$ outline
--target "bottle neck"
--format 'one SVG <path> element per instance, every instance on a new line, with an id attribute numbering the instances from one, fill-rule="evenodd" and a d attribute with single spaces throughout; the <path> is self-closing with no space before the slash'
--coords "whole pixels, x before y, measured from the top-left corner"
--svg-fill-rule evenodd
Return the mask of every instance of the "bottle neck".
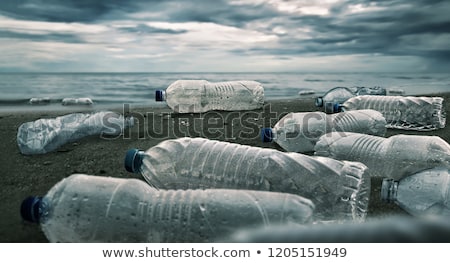
<path id="1" fill-rule="evenodd" d="M 166 101 L 166 91 L 164 90 L 156 90 L 155 95 L 155 100 L 158 101 Z"/>
<path id="2" fill-rule="evenodd" d="M 393 179 L 384 179 L 382 183 L 381 192 L 381 199 L 386 202 L 388 203 L 396 201 L 397 199 L 398 181 L 394 181 Z"/>
<path id="3" fill-rule="evenodd" d="M 45 198 L 38 196 L 32 196 L 34 197 L 29 197 L 25 199 L 22 203 L 21 208 L 21 215 L 24 220 L 29 221 L 35 223 L 40 223 L 45 222 L 48 214 L 48 209 L 49 207 L 48 202 Z"/>

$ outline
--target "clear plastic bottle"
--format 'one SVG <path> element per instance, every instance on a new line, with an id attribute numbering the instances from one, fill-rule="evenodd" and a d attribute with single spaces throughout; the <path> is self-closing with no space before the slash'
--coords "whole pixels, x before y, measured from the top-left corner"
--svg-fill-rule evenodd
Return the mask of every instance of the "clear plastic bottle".
<path id="1" fill-rule="evenodd" d="M 388 93 L 386 89 L 378 86 L 373 86 L 375 87 L 356 87 L 356 90 L 355 95 L 380 95 L 384 96 Z"/>
<path id="2" fill-rule="evenodd" d="M 165 101 L 170 108 L 176 112 L 183 113 L 194 113 L 205 112 L 213 110 L 233 111 L 236 110 L 249 110 L 262 108 L 264 101 L 264 91 L 263 87 L 259 82 L 242 80 L 240 81 L 216 82 L 211 82 L 204 80 L 178 80 L 173 83 L 165 90 L 157 90 L 155 97 L 156 101 Z"/>
<path id="3" fill-rule="evenodd" d="M 47 97 L 41 97 L 43 98 L 36 97 L 34 98 L 30 98 L 29 103 L 29 104 L 34 105 L 46 105 L 51 103 L 51 99 Z"/>
<path id="4" fill-rule="evenodd" d="M 332 107 L 334 112 L 367 109 L 373 109 L 381 112 L 387 121 L 387 128 L 391 128 L 409 130 L 420 130 L 424 131 L 440 129 L 445 127 L 446 119 L 446 115 L 443 106 L 443 98 L 439 97 L 425 97 L 403 96 L 381 96 L 365 95 L 363 96 L 356 96 L 340 104 L 336 104 Z"/>
<path id="5" fill-rule="evenodd" d="M 78 105 L 92 105 L 93 103 L 92 99 L 88 98 L 63 98 L 61 102 L 63 106 Z"/>
<path id="6" fill-rule="evenodd" d="M 129 172 L 141 173 L 147 182 L 156 188 L 165 189 L 229 188 L 234 189 L 245 189 L 292 193 L 308 198 L 316 205 L 315 214 L 315 221 L 331 221 L 350 220 L 361 221 L 365 219 L 370 191 L 370 179 L 363 164 L 355 162 L 339 161 L 329 158 L 309 156 L 294 152 L 287 153 L 267 148 L 263 148 L 200 138 L 181 138 L 170 140 L 166 140 L 144 152 L 133 148 L 127 152 L 125 160 L 125 167 Z"/>
<path id="7" fill-rule="evenodd" d="M 317 224 L 293 226 L 282 225 L 278 225 L 266 227 L 257 227 L 250 229 L 242 229 L 238 230 L 229 237 L 219 241 L 227 243 L 407 243 L 450 242 L 450 223 L 447 217 L 439 216 L 428 218 L 419 218 L 406 215 L 401 215 L 378 218 L 374 218 L 358 224 L 352 222 L 337 224 Z M 347 252 L 345 249 L 339 249 L 334 252 L 339 254 Z"/>
<path id="8" fill-rule="evenodd" d="M 23 123 L 19 126 L 17 136 L 17 143 L 22 154 L 30 155 L 33 154 L 42 154 L 53 151 L 65 144 L 91 135 L 104 135 L 108 136 L 115 135 L 119 135 L 125 128 L 133 126 L 134 122 L 133 117 L 125 118 L 120 114 L 110 111 L 102 111 L 93 113 L 74 113 L 54 118 L 43 119 L 39 119 L 35 121 Z"/>
<path id="9" fill-rule="evenodd" d="M 322 135 L 333 131 L 346 132 L 355 132 L 380 136 L 384 136 L 386 131 L 386 122 L 382 114 L 377 111 L 371 110 L 360 110 L 331 114 L 326 114 L 322 112 L 307 112 L 289 113 L 278 121 L 273 128 L 263 128 L 261 131 L 261 137 L 263 142 L 270 142 L 274 141 L 286 151 L 304 153 L 313 152 L 316 143 Z"/>
<path id="10" fill-rule="evenodd" d="M 331 103 L 331 105 L 335 104 L 339 104 L 344 102 L 350 98 L 351 98 L 357 95 L 355 95 L 355 91 L 349 88 L 345 87 L 335 87 L 326 92 L 323 96 L 317 97 L 315 100 L 315 105 L 318 107 L 327 107 L 328 104 L 326 103 Z"/>
<path id="11" fill-rule="evenodd" d="M 397 181 L 387 178 L 382 181 L 381 197 L 383 201 L 389 202 L 393 202 L 412 215 L 421 217 L 426 216 L 443 216 L 447 218 L 450 216 L 450 173 L 448 167 L 436 167 L 436 168 L 425 170 L 401 179 Z"/>
<path id="12" fill-rule="evenodd" d="M 51 188 L 44 197 L 28 197 L 21 204 L 21 215 L 25 220 L 40 223 L 42 229 L 50 242 L 155 242 L 210 242 L 239 228 L 278 224 L 292 225 L 310 223 L 315 205 L 309 200 L 297 195 L 257 191 L 222 189 L 192 190 L 156 190 L 142 180 L 75 174 L 64 179 Z"/>
<path id="13" fill-rule="evenodd" d="M 386 177 L 398 180 L 422 170 L 433 168 L 437 166 L 443 166 L 450 167 L 450 145 L 444 140 L 437 136 L 403 135 L 404 134 L 396 135 L 386 138 L 370 135 L 356 133 L 340 132 L 332 132 L 322 136 L 316 144 L 315 149 L 315 155 L 329 157 L 341 160 L 356 161 L 364 163 L 369 169 L 370 176 L 382 177 Z"/>

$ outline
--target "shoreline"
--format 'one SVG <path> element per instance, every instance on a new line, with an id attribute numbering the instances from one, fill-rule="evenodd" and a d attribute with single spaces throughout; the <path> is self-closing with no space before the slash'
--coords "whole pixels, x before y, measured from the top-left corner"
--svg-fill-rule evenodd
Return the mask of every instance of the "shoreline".
<path id="1" fill-rule="evenodd" d="M 106 103 L 95 103 L 92 105 L 74 105 L 64 106 L 59 103 L 55 103 L 39 105 L 25 104 L 15 105 L 17 104 L 6 105 L 0 105 L 0 116 L 15 114 L 22 114 L 27 113 L 36 114 L 41 114 L 56 113 L 60 115 L 78 112 L 88 112 L 104 110 L 110 110 L 118 112 L 123 109 L 124 105 L 128 105 L 137 110 L 147 109 L 151 110 L 168 109 L 168 108 L 165 102 L 156 102 L 149 99 L 149 105 L 124 103 L 120 104 Z M 323 94 L 316 93 L 303 96 L 296 94 L 290 97 L 286 97 L 265 99 L 265 104 L 270 103 L 278 103 L 294 101 L 314 101 L 314 98 Z M 399 96 L 432 97 L 442 96 L 444 94 L 450 93 L 450 92 L 431 92 L 429 93 L 416 95 L 412 94 L 399 95 Z"/>
<path id="2" fill-rule="evenodd" d="M 2 211 L 4 211 L 0 226 L 0 242 L 7 243 L 19 242 L 26 243 L 48 242 L 38 225 L 26 222 L 21 219 L 19 211 L 22 200 L 30 195 L 44 195 L 55 183 L 72 174 L 79 173 L 102 176 L 143 179 L 140 175 L 128 173 L 122 165 L 126 150 L 133 148 L 147 149 L 154 146 L 164 140 L 180 137 L 201 137 L 255 146 L 283 150 L 274 143 L 262 143 L 258 131 L 263 127 L 272 127 L 281 117 L 290 112 L 320 111 L 314 105 L 314 99 L 303 99 L 298 97 L 290 99 L 281 99 L 267 100 L 263 109 L 233 112 L 212 112 L 200 114 L 175 114 L 167 107 L 130 107 L 125 114 L 136 117 L 137 121 L 136 125 L 126 130 L 120 138 L 99 138 L 99 136 L 91 136 L 63 146 L 56 151 L 40 155 L 25 156 L 21 154 L 16 143 L 17 129 L 22 123 L 42 118 L 50 118 L 74 112 L 91 112 L 92 109 L 85 108 L 80 111 L 69 108 L 65 111 L 0 112 L 0 120 L 2 124 L 0 131 L 0 137 L 3 148 L 0 159 L 2 172 L 1 183 Z M 380 201 L 381 178 L 373 178 L 367 219 L 398 215 L 406 215 L 406 213 L 394 204 L 385 204 Z M 421 132 L 388 129 L 385 138 L 397 134 L 413 134 L 438 136 L 450 143 L 450 129 L 448 123 L 445 128 L 433 131 Z M 445 112 L 450 113 L 450 92 L 444 93 L 427 94 L 422 96 L 439 96 L 444 98 Z M 123 108 L 113 106 L 110 110 L 122 113 Z"/>

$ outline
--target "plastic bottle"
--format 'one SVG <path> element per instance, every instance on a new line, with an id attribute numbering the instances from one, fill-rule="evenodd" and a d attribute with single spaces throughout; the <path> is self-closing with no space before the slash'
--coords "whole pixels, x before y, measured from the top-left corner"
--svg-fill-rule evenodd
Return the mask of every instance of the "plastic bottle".
<path id="1" fill-rule="evenodd" d="M 397 181 L 387 178 L 382 181 L 381 198 L 386 202 L 393 202 L 412 215 L 421 217 L 426 216 L 444 216 L 448 219 L 450 215 L 450 173 L 448 167 L 436 167 L 436 168 L 425 170 L 401 179 Z"/>
<path id="2" fill-rule="evenodd" d="M 322 96 L 316 98 L 315 101 L 315 105 L 318 107 L 325 107 L 325 111 L 331 113 L 331 110 L 327 110 L 327 109 L 330 105 L 339 104 L 344 102 L 350 98 L 354 97 L 355 95 L 355 91 L 350 89 L 346 87 L 336 87 L 331 89 Z"/>
<path id="3" fill-rule="evenodd" d="M 310 224 L 296 226 L 278 225 L 266 227 L 257 227 L 250 229 L 239 229 L 229 237 L 220 241 L 226 243 L 334 243 L 407 243 L 450 242 L 450 223 L 447 217 L 418 218 L 405 215 L 401 216 L 398 215 L 372 219 L 361 223 L 356 224 L 352 222 L 337 224 Z M 329 255 L 334 252 L 335 254 L 342 255 L 349 252 L 342 248 L 326 252 Z M 307 255 L 308 251 L 299 250 L 299 255 Z"/>
<path id="4" fill-rule="evenodd" d="M 203 80 L 177 80 L 168 87 L 165 91 L 157 89 L 155 97 L 156 101 L 165 101 L 170 108 L 176 112 L 183 113 L 193 113 L 206 112 L 212 110 L 234 111 L 235 110 L 249 110 L 262 108 L 264 101 L 264 90 L 262 85 L 255 81 L 246 81 L 210 82 Z"/>
<path id="5" fill-rule="evenodd" d="M 92 99 L 88 98 L 64 98 L 61 103 L 62 103 L 63 106 L 78 105 L 92 105 L 93 103 Z"/>
<path id="6" fill-rule="evenodd" d="M 443 106 L 443 98 L 439 97 L 425 97 L 403 96 L 379 96 L 365 95 L 351 98 L 341 104 L 335 104 L 333 107 L 333 112 L 367 109 L 373 109 L 381 112 L 387 121 L 387 128 L 391 128 L 409 130 L 420 130 L 425 131 L 430 130 L 434 130 L 445 127 L 446 115 Z"/>
<path id="7" fill-rule="evenodd" d="M 377 86 L 373 86 L 375 87 L 356 87 L 356 91 L 355 94 L 356 96 L 361 95 L 380 95 L 384 96 L 387 95 L 388 91 L 384 88 Z"/>
<path id="8" fill-rule="evenodd" d="M 133 126 L 134 122 L 133 117 L 125 118 L 120 114 L 110 111 L 102 111 L 93 113 L 74 113 L 54 118 L 44 119 L 39 119 L 35 121 L 24 123 L 18 127 L 17 142 L 21 153 L 26 155 L 37 154 L 42 154 L 53 151 L 67 143 L 72 142 L 87 136 L 94 135 L 107 135 L 105 136 L 119 135 L 125 128 Z"/>
<path id="9" fill-rule="evenodd" d="M 383 116 L 378 111 L 370 110 L 361 110 L 357 111 L 352 111 L 333 114 L 326 114 L 322 112 L 308 112 L 290 113 L 285 116 L 276 123 L 273 128 L 263 128 L 261 131 L 261 137 L 263 142 L 270 142 L 274 141 L 286 151 L 305 153 L 314 151 L 314 147 L 320 136 L 333 131 L 338 131 L 353 132 L 384 136 L 386 131 L 386 122 Z"/>
<path id="10" fill-rule="evenodd" d="M 353 220 L 360 221 L 365 219 L 370 189 L 370 179 L 363 164 L 355 162 L 338 161 L 330 158 L 316 157 L 291 152 L 287 153 L 273 149 L 256 147 L 200 138 L 180 138 L 171 140 L 166 140 L 144 152 L 134 149 L 128 151 L 125 158 L 125 167 L 129 172 L 141 173 L 147 182 L 156 188 L 167 189 L 225 188 L 259 190 L 290 193 L 306 197 L 316 205 L 315 214 L 315 221 L 334 221 Z"/>
<path id="11" fill-rule="evenodd" d="M 172 242 L 208 242 L 230 233 L 238 228 L 262 225 L 283 224 L 293 225 L 311 222 L 314 206 L 310 200 L 297 195 L 258 191 L 222 189 L 192 190 L 156 190 L 142 180 L 75 174 L 64 179 L 51 188 L 44 197 L 30 197 L 25 199 L 21 206 L 21 215 L 26 220 L 39 223 L 49 242 Z"/>
<path id="12" fill-rule="evenodd" d="M 29 104 L 34 105 L 45 105 L 50 103 L 51 101 L 51 99 L 46 97 L 40 98 L 39 98 L 35 97 L 37 98 L 32 98 L 29 100 Z"/>
<path id="13" fill-rule="evenodd" d="M 402 135 L 396 135 L 386 138 L 370 135 L 342 132 L 332 132 L 322 136 L 316 144 L 315 149 L 315 155 L 329 157 L 341 160 L 356 161 L 364 163 L 369 169 L 371 176 L 391 178 L 397 180 L 420 171 L 438 166 L 443 166 L 450 167 L 450 145 L 438 136 Z"/>

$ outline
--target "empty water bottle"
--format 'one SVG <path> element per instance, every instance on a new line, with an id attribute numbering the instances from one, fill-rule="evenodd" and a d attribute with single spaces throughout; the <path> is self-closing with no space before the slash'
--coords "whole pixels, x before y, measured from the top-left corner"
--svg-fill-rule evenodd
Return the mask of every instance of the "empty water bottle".
<path id="1" fill-rule="evenodd" d="M 306 197 L 316 205 L 315 214 L 315 219 L 319 221 L 348 220 L 364 220 L 366 215 L 370 188 L 370 179 L 363 164 L 355 162 L 339 161 L 329 158 L 309 156 L 298 153 L 286 153 L 273 149 L 256 147 L 200 138 L 180 138 L 165 141 L 145 151 L 134 149 L 128 151 L 125 160 L 125 167 L 129 172 L 141 173 L 148 183 L 156 188 L 165 189 L 181 189 L 214 188 L 249 189 L 291 193 Z"/>
<path id="2" fill-rule="evenodd" d="M 29 100 L 29 104 L 34 105 L 45 105 L 50 103 L 51 101 L 51 99 L 46 97 L 41 98 L 35 97 L 37 98 L 32 98 Z"/>
<path id="3" fill-rule="evenodd" d="M 285 116 L 276 123 L 273 128 L 263 128 L 261 131 L 262 142 L 270 142 L 274 141 L 286 151 L 305 153 L 314 151 L 314 147 L 316 143 L 322 135 L 333 131 L 342 131 L 353 132 L 384 136 L 386 131 L 386 122 L 383 116 L 378 111 L 370 110 L 355 111 L 343 112 L 335 114 L 326 114 L 322 112 L 308 112 L 290 113 Z"/>
<path id="4" fill-rule="evenodd" d="M 382 181 L 381 197 L 383 201 L 395 203 L 412 215 L 417 216 L 444 216 L 448 218 L 450 215 L 450 173 L 448 167 L 436 167 L 436 168 L 425 170 L 401 179 L 397 181 L 387 178 Z"/>
<path id="5" fill-rule="evenodd" d="M 311 222 L 314 206 L 311 201 L 298 195 L 257 191 L 222 189 L 194 190 L 157 190 L 140 180 L 76 174 L 64 179 L 51 188 L 44 197 L 28 197 L 21 204 L 21 215 L 26 220 L 39 223 L 49 242 L 210 242 L 239 228 L 262 225 L 283 224 L 295 225 Z"/>
<path id="6" fill-rule="evenodd" d="M 351 98 L 340 104 L 336 104 L 332 107 L 334 112 L 367 109 L 373 109 L 381 112 L 387 121 L 387 128 L 391 128 L 409 130 L 420 130 L 425 131 L 430 130 L 434 130 L 445 127 L 446 115 L 443 106 L 443 98 L 439 97 L 425 97 L 403 96 L 377 96 L 365 95 Z"/>
<path id="7" fill-rule="evenodd" d="M 262 85 L 255 81 L 245 81 L 211 82 L 204 80 L 178 80 L 173 83 L 165 90 L 156 90 L 156 101 L 165 101 L 170 108 L 176 112 L 183 113 L 194 112 L 192 113 L 204 112 L 212 110 L 222 110 L 226 111 L 241 110 L 249 110 L 262 108 L 264 101 L 264 90 Z"/>
<path id="8" fill-rule="evenodd" d="M 331 89 L 322 96 L 316 98 L 315 101 L 315 105 L 318 107 L 328 107 L 328 103 L 332 103 L 331 105 L 338 103 L 342 103 L 349 99 L 350 98 L 354 97 L 355 95 L 354 91 L 346 87 L 336 87 Z"/>
<path id="9" fill-rule="evenodd" d="M 108 136 L 115 135 L 119 135 L 125 128 L 133 126 L 134 122 L 133 117 L 125 118 L 121 115 L 117 113 L 109 111 L 102 111 L 93 113 L 74 113 L 54 118 L 44 119 L 24 123 L 18 127 L 17 142 L 21 153 L 29 155 L 34 154 L 41 154 L 53 151 L 65 144 L 91 135 L 104 135 Z"/>
<path id="10" fill-rule="evenodd" d="M 341 160 L 345 160 L 362 162 L 369 168 L 369 172 L 372 176 L 393 178 L 397 180 L 417 172 L 423 170 L 440 166 L 450 167 L 450 145 L 444 140 L 437 136 L 401 135 L 396 135 L 386 138 L 375 136 L 355 133 L 337 132 L 333 132 L 328 134 L 323 135 L 316 144 L 315 149 L 315 155 L 329 157 Z"/>
<path id="11" fill-rule="evenodd" d="M 317 224 L 292 226 L 284 225 L 278 225 L 266 227 L 257 227 L 250 229 L 242 229 L 238 230 L 226 239 L 219 241 L 223 242 L 268 243 L 381 243 L 399 243 L 414 242 L 418 243 L 433 242 L 450 242 L 450 223 L 447 217 L 420 218 L 403 215 L 405 216 L 391 216 L 384 218 L 376 218 L 357 224 L 352 222 L 337 224 Z M 333 253 L 345 256 L 346 250 L 341 248 L 327 253 Z"/>
<path id="12" fill-rule="evenodd" d="M 64 98 L 61 103 L 65 106 L 74 105 L 92 105 L 93 103 L 92 99 L 88 98 Z"/>
<path id="13" fill-rule="evenodd" d="M 355 95 L 387 95 L 387 90 L 384 88 L 377 86 L 373 86 L 375 87 L 356 87 L 356 90 Z"/>

